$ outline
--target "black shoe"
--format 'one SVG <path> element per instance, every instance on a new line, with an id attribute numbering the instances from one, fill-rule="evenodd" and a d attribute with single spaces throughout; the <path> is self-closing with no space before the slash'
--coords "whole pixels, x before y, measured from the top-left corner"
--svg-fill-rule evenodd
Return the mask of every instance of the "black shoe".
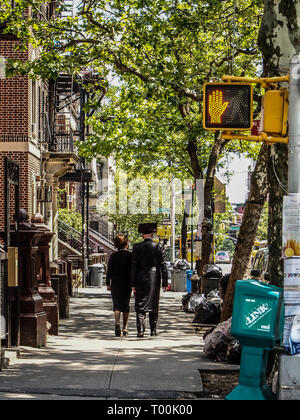
<path id="1" fill-rule="evenodd" d="M 144 333 L 142 332 L 138 332 L 137 335 L 138 338 L 143 338 L 144 337 Z"/>
<path id="2" fill-rule="evenodd" d="M 117 337 L 121 337 L 121 330 L 120 325 L 116 325 L 115 328 L 115 336 Z"/>
<path id="3" fill-rule="evenodd" d="M 151 334 L 149 335 L 153 336 L 157 336 L 157 331 L 155 330 L 151 330 Z"/>

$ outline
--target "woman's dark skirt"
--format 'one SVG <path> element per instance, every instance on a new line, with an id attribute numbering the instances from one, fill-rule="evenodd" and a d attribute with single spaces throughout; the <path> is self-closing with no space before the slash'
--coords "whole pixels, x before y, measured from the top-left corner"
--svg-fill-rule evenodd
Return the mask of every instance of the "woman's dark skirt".
<path id="1" fill-rule="evenodd" d="M 113 311 L 118 311 L 128 313 L 130 312 L 130 304 L 131 292 L 131 288 L 123 288 L 118 285 L 114 285 L 112 280 L 111 291 L 112 298 L 113 304 Z"/>

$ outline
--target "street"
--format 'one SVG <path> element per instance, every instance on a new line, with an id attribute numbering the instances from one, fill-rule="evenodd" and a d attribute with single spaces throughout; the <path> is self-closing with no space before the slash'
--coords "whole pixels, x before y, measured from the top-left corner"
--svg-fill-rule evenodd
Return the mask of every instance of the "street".
<path id="1" fill-rule="evenodd" d="M 215 265 L 219 266 L 222 269 L 223 275 L 229 274 L 231 273 L 232 265 L 233 264 L 221 264 L 219 263 Z"/>

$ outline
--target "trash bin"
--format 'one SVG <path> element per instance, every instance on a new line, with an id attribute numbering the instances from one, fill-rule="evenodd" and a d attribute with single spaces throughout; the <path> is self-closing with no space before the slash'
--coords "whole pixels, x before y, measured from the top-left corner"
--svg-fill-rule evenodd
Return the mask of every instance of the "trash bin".
<path id="1" fill-rule="evenodd" d="M 98 287 L 102 287 L 103 283 L 103 277 L 105 269 L 103 264 L 95 264 L 91 266 L 89 266 L 89 285 L 91 286 Z"/>
<path id="2" fill-rule="evenodd" d="M 186 286 L 187 290 L 187 293 L 191 293 L 192 291 L 192 283 L 191 278 L 193 274 L 193 270 L 187 270 L 186 272 L 187 278 L 186 276 L 187 288 Z"/>
<path id="3" fill-rule="evenodd" d="M 219 286 L 220 280 L 222 276 L 222 269 L 219 267 L 215 265 L 211 264 L 212 265 L 207 265 L 205 266 L 203 271 L 204 275 L 201 279 L 201 293 L 205 295 L 206 296 L 211 292 L 215 290 L 219 290 Z"/>
<path id="4" fill-rule="evenodd" d="M 233 392 L 226 397 L 227 400 L 274 400 L 275 398 L 266 384 L 266 376 L 269 351 L 273 349 L 282 342 L 284 326 L 284 308 L 283 289 L 260 282 L 256 280 L 246 280 L 236 282 L 231 334 L 242 344 L 242 355 L 239 385 Z"/>
<path id="5" fill-rule="evenodd" d="M 186 269 L 174 269 L 173 272 L 173 291 L 176 292 L 185 292 L 186 290 Z"/>

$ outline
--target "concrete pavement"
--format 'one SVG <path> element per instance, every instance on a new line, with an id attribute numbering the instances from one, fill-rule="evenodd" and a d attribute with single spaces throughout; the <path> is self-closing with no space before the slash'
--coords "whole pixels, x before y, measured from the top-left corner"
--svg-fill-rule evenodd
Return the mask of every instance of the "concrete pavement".
<path id="1" fill-rule="evenodd" d="M 95 398 L 100 399 L 158 399 L 197 398 L 203 390 L 199 368 L 215 369 L 216 365 L 203 357 L 202 352 L 203 343 L 200 336 L 196 335 L 191 325 L 193 314 L 187 314 L 181 311 L 182 293 L 167 292 L 162 294 L 159 325 L 159 336 L 150 338 L 148 329 L 144 338 L 139 340 L 136 336 L 135 317 L 133 310 L 134 299 L 132 299 L 132 312 L 129 324 L 129 337 L 117 339 L 114 335 L 114 321 L 110 296 L 106 289 L 87 288 L 79 291 L 79 296 L 71 299 L 71 318 L 60 323 L 59 336 L 49 336 L 47 349 L 21 348 L 21 357 L 11 366 L 0 373 L 0 399 L 56 399 L 72 398 L 79 399 Z"/>

